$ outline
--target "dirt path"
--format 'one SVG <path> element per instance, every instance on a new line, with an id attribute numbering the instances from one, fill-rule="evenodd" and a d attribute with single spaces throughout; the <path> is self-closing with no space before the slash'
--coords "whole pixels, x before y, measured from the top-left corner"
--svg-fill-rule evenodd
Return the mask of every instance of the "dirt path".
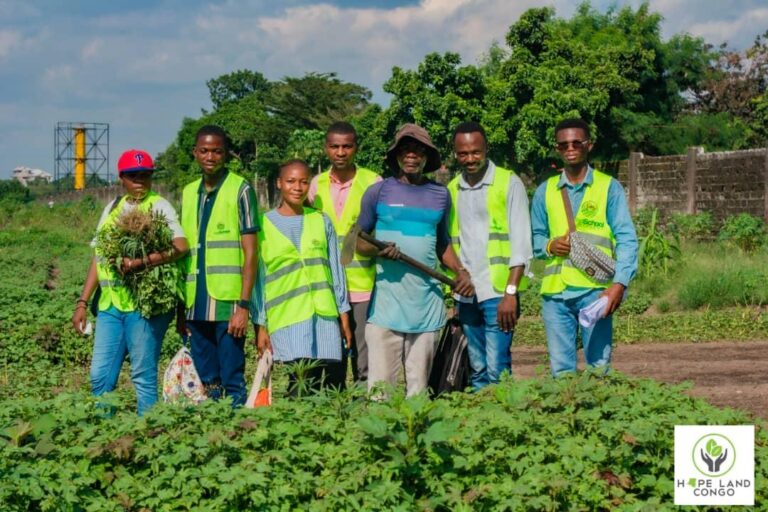
<path id="1" fill-rule="evenodd" d="M 694 396 L 705 398 L 715 405 L 746 410 L 764 419 L 768 419 L 768 341 L 749 342 L 667 343 L 620 345 L 614 347 L 613 366 L 618 370 L 631 376 L 648 377 L 670 383 L 679 383 L 689 380 L 695 384 L 689 393 Z M 516 376 L 527 378 L 537 375 L 537 371 L 550 372 L 545 347 L 517 347 L 513 345 L 513 370 Z"/>

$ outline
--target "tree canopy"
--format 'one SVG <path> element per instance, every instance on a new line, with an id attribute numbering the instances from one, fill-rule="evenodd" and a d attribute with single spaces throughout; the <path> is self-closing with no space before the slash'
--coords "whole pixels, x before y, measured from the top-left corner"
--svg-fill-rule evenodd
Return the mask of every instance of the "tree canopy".
<path id="1" fill-rule="evenodd" d="M 647 3 L 601 12 L 584 2 L 570 19 L 559 18 L 550 7 L 528 9 L 509 29 L 503 44 L 493 43 L 477 64 L 464 64 L 457 53 L 429 53 L 415 69 L 394 68 L 383 88 L 392 98 L 387 108 L 371 103 L 371 93 L 365 87 L 340 80 L 335 73 L 312 73 L 271 82 L 258 71 L 243 69 L 207 81 L 213 110 L 196 119 L 184 119 L 177 137 L 157 160 L 171 183 L 183 184 L 197 174 L 191 154 L 194 132 L 204 123 L 217 123 L 229 133 L 238 170 L 246 174 L 272 176 L 281 160 L 298 157 L 306 159 L 315 170 L 328 165 L 322 149 L 325 128 L 336 120 L 349 120 L 359 132 L 358 164 L 381 171 L 385 152 L 399 126 L 406 121 L 424 125 L 450 166 L 452 128 L 461 121 L 479 120 L 487 130 L 490 157 L 497 163 L 536 175 L 551 167 L 555 124 L 566 117 L 582 117 L 592 126 L 595 142 L 594 159 L 604 162 L 608 168 L 634 151 L 656 154 L 683 153 L 688 145 L 705 145 L 709 150 L 736 149 L 768 142 L 768 47 L 766 31 L 746 52 L 734 52 L 724 44 L 717 48 L 689 34 L 677 34 L 665 41 L 660 34 L 661 16 L 651 11 Z"/>

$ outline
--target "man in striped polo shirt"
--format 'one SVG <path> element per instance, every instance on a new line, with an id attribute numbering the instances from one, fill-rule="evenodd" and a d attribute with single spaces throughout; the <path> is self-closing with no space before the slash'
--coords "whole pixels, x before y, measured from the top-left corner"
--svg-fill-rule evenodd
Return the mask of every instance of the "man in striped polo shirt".
<path id="1" fill-rule="evenodd" d="M 196 369 L 211 398 L 217 399 L 225 395 L 231 398 L 233 406 L 243 405 L 246 398 L 244 345 L 250 310 L 250 300 L 257 267 L 258 208 L 255 193 L 248 181 L 228 171 L 225 164 L 228 156 L 228 138 L 219 126 L 205 125 L 197 133 L 193 154 L 202 172 L 202 177 L 186 186 L 183 193 L 181 214 L 182 226 L 190 243 L 191 251 L 187 264 L 186 295 L 186 327 L 191 335 L 191 350 Z"/>

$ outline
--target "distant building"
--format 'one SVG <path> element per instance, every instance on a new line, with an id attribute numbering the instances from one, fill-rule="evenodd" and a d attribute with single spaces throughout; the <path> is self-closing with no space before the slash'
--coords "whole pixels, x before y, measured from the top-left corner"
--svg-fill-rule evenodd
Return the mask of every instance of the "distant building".
<path id="1" fill-rule="evenodd" d="M 36 180 L 44 180 L 48 183 L 52 182 L 53 176 L 49 173 L 39 169 L 34 169 L 22 166 L 13 169 L 12 178 L 18 180 L 22 185 L 27 186 Z"/>

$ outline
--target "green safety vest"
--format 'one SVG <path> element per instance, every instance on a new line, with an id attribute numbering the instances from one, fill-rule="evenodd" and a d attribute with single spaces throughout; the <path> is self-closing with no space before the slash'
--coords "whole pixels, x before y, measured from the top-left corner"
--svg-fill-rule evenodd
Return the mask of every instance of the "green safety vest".
<path id="1" fill-rule="evenodd" d="M 492 286 L 495 292 L 503 295 L 509 278 L 509 263 L 510 253 L 509 228 L 507 210 L 507 198 L 510 179 L 515 172 L 496 166 L 493 181 L 487 192 L 487 210 L 489 218 L 489 228 L 487 248 L 487 255 Z M 459 176 L 457 176 L 448 184 L 448 189 L 451 195 L 452 203 L 449 219 L 449 233 L 454 251 L 460 257 L 460 221 L 458 213 Z M 529 280 L 527 276 L 523 275 L 518 286 L 519 292 L 527 289 Z"/>
<path id="2" fill-rule="evenodd" d="M 611 177 L 594 169 L 592 185 L 586 185 L 585 193 L 578 211 L 574 218 L 576 230 L 607 255 L 612 256 L 615 245 L 615 238 L 607 220 L 607 206 Z M 580 269 L 574 266 L 569 258 L 553 256 L 547 259 L 542 281 L 541 294 L 548 295 L 560 293 L 568 287 L 581 288 L 606 288 L 610 283 L 600 284 Z M 545 200 L 550 237 L 561 236 L 570 230 L 560 189 L 558 187 L 560 174 L 548 179 L 546 187 Z"/>
<path id="3" fill-rule="evenodd" d="M 122 312 L 130 312 L 135 311 L 137 307 L 134 299 L 127 289 L 123 286 L 121 276 L 106 265 L 104 260 L 97 247 L 96 251 L 98 280 L 101 290 L 97 308 L 101 311 L 107 310 L 111 305 Z M 121 213 L 128 196 L 123 196 L 117 205 L 111 209 L 103 224 L 99 229 L 103 230 L 113 225 Z M 150 191 L 137 206 L 140 211 L 147 212 L 151 209 L 152 204 L 162 197 L 155 192 Z"/>
<path id="4" fill-rule="evenodd" d="M 205 274 L 207 293 L 216 300 L 235 301 L 240 299 L 242 284 L 242 268 L 244 260 L 239 226 L 238 199 L 239 192 L 245 179 L 229 171 L 221 184 L 206 228 L 205 257 Z M 187 185 L 183 191 L 182 201 L 181 224 L 190 244 L 190 254 L 186 261 L 186 308 L 192 307 L 195 300 L 197 273 L 197 258 L 200 248 L 198 240 L 199 189 L 202 178 Z"/>
<path id="5" fill-rule="evenodd" d="M 338 311 L 332 285 L 333 281 L 328 258 L 328 243 L 325 233 L 325 226 L 322 213 L 310 208 L 304 208 L 303 224 L 299 251 L 293 243 L 263 214 L 261 225 L 262 229 L 259 233 L 260 256 L 265 270 L 264 281 L 264 302 L 267 315 L 267 327 L 270 333 L 285 327 L 309 319 L 315 314 L 331 317 L 338 317 Z"/>
<path id="6" fill-rule="evenodd" d="M 375 183 L 379 175 L 367 169 L 358 167 L 340 218 L 337 217 L 330 193 L 330 171 L 324 172 L 319 175 L 317 181 L 317 191 L 314 201 L 314 207 L 328 215 L 333 223 L 341 248 L 344 238 L 356 222 L 360 212 L 362 197 L 367 188 Z M 349 292 L 369 292 L 373 289 L 376 272 L 374 260 L 355 252 L 353 259 L 345 268 L 348 288 Z"/>

